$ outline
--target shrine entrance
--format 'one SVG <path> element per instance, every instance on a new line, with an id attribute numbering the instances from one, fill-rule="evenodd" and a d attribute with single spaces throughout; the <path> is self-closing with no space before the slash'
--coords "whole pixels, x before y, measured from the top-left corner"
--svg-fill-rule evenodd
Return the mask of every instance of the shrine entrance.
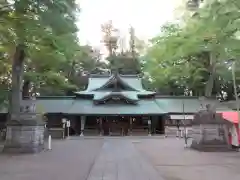
<path id="1" fill-rule="evenodd" d="M 74 133 L 70 132 L 70 135 L 80 135 L 82 131 L 83 133 L 84 131 L 84 135 L 88 135 L 93 136 L 97 135 L 110 136 L 119 136 L 138 135 L 143 136 L 145 135 L 164 134 L 164 120 L 163 116 L 144 116 L 138 115 L 140 116 L 116 115 L 111 115 L 109 116 L 76 116 L 73 122 L 73 118 L 71 121 L 71 129 L 74 129 Z"/>
<path id="2" fill-rule="evenodd" d="M 106 125 L 104 129 L 104 134 L 112 136 L 124 136 L 128 135 L 129 125 L 129 118 L 125 116 L 109 116 L 105 118 L 107 119 L 106 120 L 103 125 Z"/>

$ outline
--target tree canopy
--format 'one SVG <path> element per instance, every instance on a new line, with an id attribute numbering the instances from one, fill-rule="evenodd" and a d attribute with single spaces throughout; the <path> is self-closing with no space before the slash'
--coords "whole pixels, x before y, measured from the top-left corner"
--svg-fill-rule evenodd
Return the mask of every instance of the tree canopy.
<path id="1" fill-rule="evenodd" d="M 16 48 L 20 45 L 24 45 L 24 52 L 25 56 L 23 66 L 24 80 L 24 85 L 28 86 L 27 91 L 40 95 L 65 95 L 77 89 L 85 88 L 86 82 L 85 78 L 89 72 L 93 71 L 97 67 L 105 67 L 104 63 L 99 62 L 100 52 L 90 46 L 81 46 L 77 36 L 78 29 L 76 25 L 77 17 L 80 11 L 79 7 L 74 0 L 43 0 L 39 1 L 35 0 L 16 0 L 12 1 L 0 1 L 0 61 L 1 65 L 0 70 L 0 89 L 1 91 L 0 102 L 3 102 L 8 96 L 13 87 L 12 78 L 13 72 L 12 70 L 13 60 L 16 54 Z"/>
<path id="2" fill-rule="evenodd" d="M 129 33 L 128 37 L 129 39 L 127 44 L 125 44 L 125 37 L 121 37 L 119 36 L 120 30 L 115 27 L 112 21 L 108 21 L 101 26 L 103 35 L 103 41 L 106 48 L 108 52 L 108 55 L 106 59 L 108 62 L 108 69 L 118 69 L 118 72 L 119 70 L 121 74 L 137 74 L 141 73 L 141 64 L 139 56 L 140 56 L 140 52 L 144 47 L 144 42 L 137 38 L 137 37 L 135 33 L 135 29 L 132 27 L 129 28 Z"/>
<path id="3" fill-rule="evenodd" d="M 86 88 L 89 73 L 101 73 L 113 68 L 120 70 L 124 74 L 134 74 L 142 72 L 144 76 L 144 81 L 148 87 L 156 90 L 164 94 L 183 95 L 216 96 L 222 99 L 234 99 L 231 70 L 231 65 L 234 60 L 237 66 L 237 78 L 240 74 L 239 67 L 240 45 L 239 34 L 239 18 L 240 2 L 236 0 L 221 0 L 205 1 L 204 5 L 200 7 L 200 0 L 185 1 L 187 6 L 186 14 L 181 21 L 174 23 L 166 23 L 157 36 L 152 38 L 148 47 L 142 40 L 137 38 L 134 27 L 129 28 L 129 39 L 125 49 L 123 40 L 119 35 L 119 31 L 110 20 L 102 25 L 103 41 L 109 54 L 104 62 L 99 50 L 87 45 L 82 46 L 77 36 L 78 29 L 76 25 L 77 17 L 81 11 L 74 0 L 40 0 L 15 0 L 13 1 L 0 1 L 0 75 L 0 102 L 4 103 L 14 86 L 14 65 L 17 55 L 16 51 L 20 46 L 24 51 L 22 71 L 23 75 L 23 91 L 39 95 L 70 95 L 74 90 Z M 240 79 L 236 79 L 238 84 Z"/>
<path id="4" fill-rule="evenodd" d="M 233 90 L 231 72 L 231 64 L 233 60 L 238 64 L 239 60 L 240 46 L 239 34 L 240 24 L 239 18 L 240 2 L 236 0 L 215 0 L 213 1 L 205 1 L 204 5 L 200 8 L 195 9 L 195 11 L 192 15 L 177 23 L 168 23 L 163 26 L 160 34 L 152 39 L 145 58 L 148 60 L 145 66 L 145 70 L 150 74 L 153 85 L 154 88 L 163 93 L 167 93 L 178 95 L 194 95 L 217 96 L 223 99 L 229 99 L 233 98 Z M 238 69 L 236 74 L 240 75 Z M 239 84 L 239 79 L 236 80 Z"/>

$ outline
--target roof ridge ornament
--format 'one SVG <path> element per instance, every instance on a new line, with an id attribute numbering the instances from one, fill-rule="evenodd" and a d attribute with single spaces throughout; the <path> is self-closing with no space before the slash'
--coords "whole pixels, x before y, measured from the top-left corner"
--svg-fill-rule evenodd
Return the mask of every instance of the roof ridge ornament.
<path id="1" fill-rule="evenodd" d="M 111 75 L 112 75 L 116 76 L 119 75 L 119 68 L 112 68 L 111 71 Z"/>

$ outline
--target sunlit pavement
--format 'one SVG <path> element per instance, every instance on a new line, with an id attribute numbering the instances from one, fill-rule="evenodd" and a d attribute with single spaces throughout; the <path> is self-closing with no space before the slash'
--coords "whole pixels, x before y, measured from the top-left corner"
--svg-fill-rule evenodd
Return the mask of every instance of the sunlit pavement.
<path id="1" fill-rule="evenodd" d="M 64 180 L 68 179 L 75 180 L 163 180 L 161 179 L 170 180 L 214 180 L 212 179 L 225 180 L 231 177 L 231 180 L 240 180 L 240 153 L 201 153 L 194 151 L 184 149 L 184 145 L 183 140 L 178 140 L 175 138 L 149 137 L 102 137 L 90 138 L 75 137 L 68 140 L 53 142 L 52 151 L 48 151 L 35 155 L 11 156 L 0 155 L 0 180 Z"/>

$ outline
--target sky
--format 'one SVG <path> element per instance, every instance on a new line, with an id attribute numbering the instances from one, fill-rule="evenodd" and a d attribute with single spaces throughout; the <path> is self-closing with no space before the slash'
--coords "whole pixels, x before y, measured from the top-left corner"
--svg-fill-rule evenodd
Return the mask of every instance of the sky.
<path id="1" fill-rule="evenodd" d="M 101 42 L 102 35 L 101 30 L 101 24 L 102 24 L 112 19 L 114 26 L 120 30 L 121 34 L 127 34 L 129 30 L 130 25 L 134 27 L 135 29 L 136 36 L 141 39 L 146 40 L 156 35 L 160 32 L 160 28 L 165 22 L 174 20 L 174 11 L 176 7 L 181 0 L 78 0 L 81 10 L 81 12 L 79 16 L 79 20 L 77 24 L 79 28 L 79 37 L 81 44 L 89 44 L 95 47 L 99 47 L 103 46 Z"/>

